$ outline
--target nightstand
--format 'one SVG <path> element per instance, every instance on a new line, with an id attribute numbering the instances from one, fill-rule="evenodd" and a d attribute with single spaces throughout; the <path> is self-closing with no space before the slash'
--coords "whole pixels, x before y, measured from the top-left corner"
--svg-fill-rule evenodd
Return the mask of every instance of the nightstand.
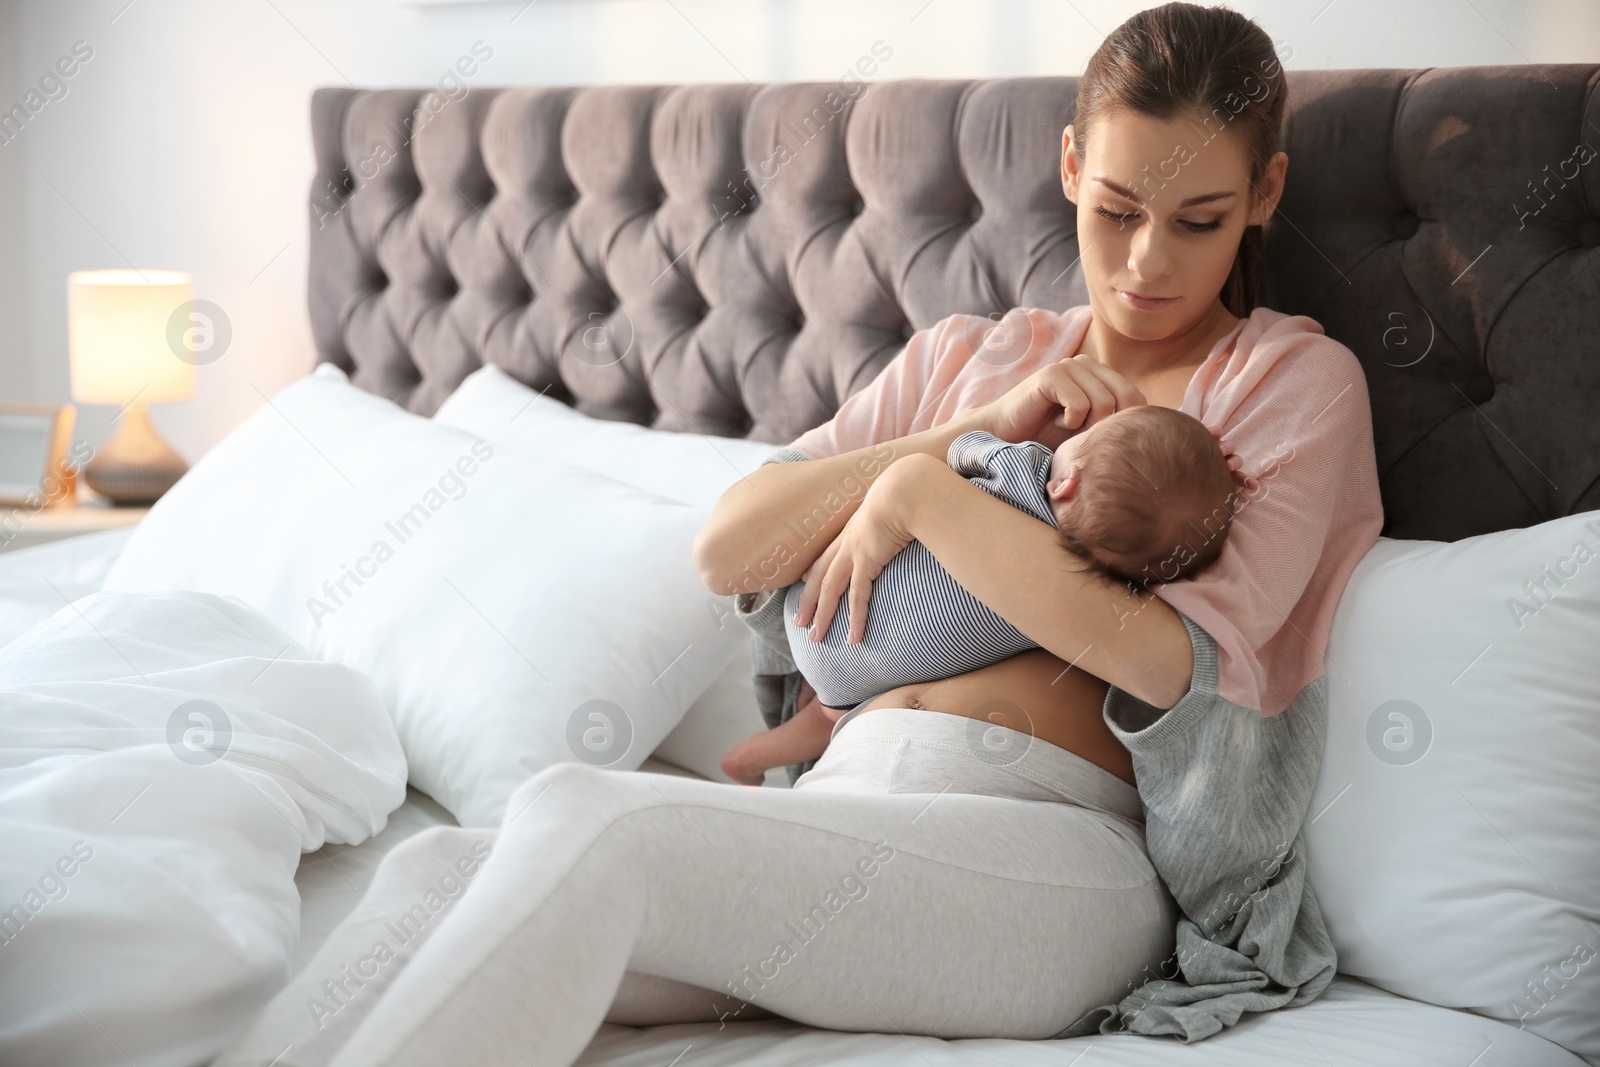
<path id="1" fill-rule="evenodd" d="M 17 505 L 0 505 L 0 553 L 47 543 L 78 535 L 123 527 L 137 523 L 148 513 L 148 507 L 114 507 L 100 499 L 65 502 L 36 511 Z"/>

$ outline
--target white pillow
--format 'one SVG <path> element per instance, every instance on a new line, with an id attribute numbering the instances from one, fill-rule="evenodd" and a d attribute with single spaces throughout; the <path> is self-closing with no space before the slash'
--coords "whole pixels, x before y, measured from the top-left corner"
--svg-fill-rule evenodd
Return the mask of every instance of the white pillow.
<path id="1" fill-rule="evenodd" d="M 558 459 L 657 494 L 710 509 L 729 486 L 761 465 L 779 446 L 750 440 L 651 429 L 634 423 L 590 417 L 519 382 L 494 365 L 486 365 L 469 375 L 435 413 L 435 420 L 470 432 L 491 442 Z M 721 758 L 734 744 L 767 728 L 757 708 L 749 655 L 750 632 L 730 614 L 726 617 L 741 643 L 741 655 L 685 714 L 681 722 L 652 755 L 716 781 L 731 782 L 720 768 Z M 766 774 L 767 785 L 789 787 L 786 770 L 778 768 Z"/>
<path id="2" fill-rule="evenodd" d="M 1600 1064 L 1600 607 L 1600 511 L 1448 543 L 1380 539 L 1354 571 L 1339 603 L 1328 646 L 1329 715 L 1325 757 L 1305 828 L 1309 872 L 1339 956 L 1339 971 L 1416 1000 L 1470 1010 L 1534 1032 Z"/>
<path id="3" fill-rule="evenodd" d="M 434 421 L 462 429 L 491 442 L 511 446 L 578 466 L 671 499 L 711 509 L 726 489 L 758 466 L 781 446 L 742 439 L 651 429 L 631 422 L 594 418 L 525 386 L 494 365 L 486 365 L 468 375 L 434 415 Z"/>
<path id="4" fill-rule="evenodd" d="M 393 717 L 410 765 L 410 780 L 468 826 L 498 826 L 509 794 L 547 765 L 578 759 L 623 770 L 636 769 L 735 655 L 743 635 L 721 621 L 730 602 L 705 590 L 692 564 L 691 543 L 708 513 L 543 457 L 527 455 L 416 416 L 351 385 L 339 368 L 326 363 L 273 398 L 224 439 L 154 506 L 106 577 L 106 589 L 186 588 L 240 597 L 319 655 L 370 675 Z"/>

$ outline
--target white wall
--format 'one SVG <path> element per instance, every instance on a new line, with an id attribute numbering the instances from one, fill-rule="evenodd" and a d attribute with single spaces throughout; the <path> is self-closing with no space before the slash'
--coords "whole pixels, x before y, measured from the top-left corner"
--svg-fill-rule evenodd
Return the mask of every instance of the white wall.
<path id="1" fill-rule="evenodd" d="M 0 402 L 25 400 L 35 396 L 24 309 L 26 305 L 20 284 L 25 256 L 25 215 L 23 207 L 23 150 L 20 144 L 0 144 Z M 21 51 L 19 36 L 20 12 L 17 4 L 0 1 L 0 90 L 8 108 L 13 89 L 19 84 Z"/>
<path id="2" fill-rule="evenodd" d="M 308 189 L 313 174 L 308 125 L 309 93 L 321 85 L 404 86 L 432 84 L 479 39 L 494 49 L 473 86 L 634 82 L 834 80 L 879 38 L 894 49 L 879 78 L 1075 75 L 1106 32 L 1144 4 L 1110 0 L 595 0 L 516 0 L 424 6 L 385 0 L 0 0 L 0 109 L 9 109 L 77 41 L 87 42 L 94 55 L 10 144 L 0 145 L 0 401 L 68 401 L 64 281 L 69 270 L 121 266 L 186 269 L 196 276 L 197 296 L 221 304 L 233 323 L 233 346 L 223 358 L 201 369 L 196 399 L 155 409 L 156 422 L 191 461 L 315 359 L 305 308 Z M 1591 0 L 1233 0 L 1292 52 L 1289 68 L 1392 67 L 1600 61 L 1600 7 Z M 96 444 L 108 430 L 112 408 L 80 408 L 80 436 Z"/>

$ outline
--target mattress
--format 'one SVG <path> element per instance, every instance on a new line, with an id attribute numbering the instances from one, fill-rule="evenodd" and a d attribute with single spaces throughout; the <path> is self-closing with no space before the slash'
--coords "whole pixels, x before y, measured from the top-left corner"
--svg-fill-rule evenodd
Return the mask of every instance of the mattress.
<path id="1" fill-rule="evenodd" d="M 827 1031 L 783 1020 L 685 1024 L 638 1028 L 604 1023 L 578 1063 L 592 1067 L 635 1067 L 673 1063 L 692 1050 L 695 1067 L 736 1064 L 770 1067 L 805 1064 L 876 1065 L 1004 1064 L 1013 1067 L 1068 1067 L 1077 1063 L 1139 1067 L 1266 1067 L 1300 1063 L 1351 1067 L 1584 1067 L 1579 1057 L 1531 1033 L 1473 1014 L 1410 1000 L 1340 974 L 1317 1002 L 1291 1011 L 1248 1015 L 1226 1033 L 1188 1047 L 1173 1039 L 1114 1035 L 1061 1041 L 945 1040 L 907 1035 Z M 411 835 L 432 826 L 455 824 L 450 815 L 430 798 L 412 790 L 381 832 L 358 846 L 331 845 L 303 856 L 295 881 L 301 896 L 301 939 L 294 967 L 303 966 L 361 897 L 385 854 Z M 72 601 L 95 591 L 132 531 L 115 529 L 0 555 L 0 646 Z M 653 757 L 640 768 L 645 772 L 700 777 Z"/>

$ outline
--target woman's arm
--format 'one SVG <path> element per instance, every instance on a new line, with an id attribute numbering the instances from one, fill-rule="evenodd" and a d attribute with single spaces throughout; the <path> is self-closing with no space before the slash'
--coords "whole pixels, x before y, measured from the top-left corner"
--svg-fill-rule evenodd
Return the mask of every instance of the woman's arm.
<path id="1" fill-rule="evenodd" d="M 918 454 L 942 465 L 952 440 L 975 427 L 973 415 L 959 417 L 937 427 L 834 456 L 796 463 L 766 463 L 731 487 L 722 496 L 693 544 L 694 562 L 704 583 L 714 594 L 727 595 L 784 587 L 798 579 L 856 512 L 869 487 L 896 461 Z"/>
<path id="2" fill-rule="evenodd" d="M 1146 403 L 1143 393 L 1116 372 L 1081 354 L 1043 366 L 997 399 L 929 429 L 802 463 L 766 463 L 722 495 L 694 543 L 694 562 L 705 585 L 720 596 L 787 586 L 802 576 L 851 519 L 873 483 L 895 463 L 911 456 L 928 457 L 943 468 L 950 444 L 963 433 L 980 428 L 1014 444 L 1033 439 L 1050 448 L 1121 409 Z M 942 353 L 934 350 L 938 336 L 953 337 L 960 331 L 921 330 L 878 379 L 848 399 L 836 419 L 855 424 L 852 434 L 870 432 L 870 426 L 894 423 L 892 395 L 931 379 L 939 359 L 972 359 L 972 350 L 957 347 Z"/>
<path id="3" fill-rule="evenodd" d="M 889 476 L 876 485 L 860 520 L 839 538 L 808 585 L 795 621 L 802 626 L 816 622 L 813 632 L 826 633 L 842 594 L 850 593 L 852 621 L 865 627 L 871 581 L 904 542 L 919 540 L 962 587 L 1046 650 L 1161 710 L 1173 707 L 1188 691 L 1194 667 L 1190 635 L 1177 611 L 1150 592 L 1139 592 L 1088 569 L 1060 545 L 1056 529 L 983 490 L 942 463 L 915 455 L 895 464 Z"/>
<path id="4" fill-rule="evenodd" d="M 918 332 L 867 385 L 849 396 L 830 420 L 803 434 L 790 447 L 811 458 L 808 462 L 767 462 L 724 492 L 693 544 L 693 559 L 704 584 L 717 595 L 750 594 L 791 584 L 852 516 L 869 486 L 898 458 L 924 450 L 941 458 L 960 426 L 912 432 L 914 402 L 927 397 L 937 366 L 962 354 L 951 350 L 952 324 L 966 317 L 952 316 Z"/>

